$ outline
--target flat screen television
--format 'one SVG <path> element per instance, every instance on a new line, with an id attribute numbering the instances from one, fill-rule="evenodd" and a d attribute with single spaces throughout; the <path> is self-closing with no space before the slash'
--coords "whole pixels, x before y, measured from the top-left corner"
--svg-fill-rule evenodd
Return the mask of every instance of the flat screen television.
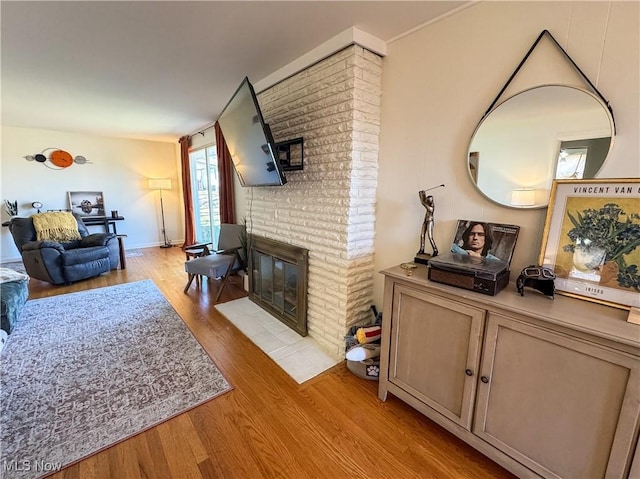
<path id="1" fill-rule="evenodd" d="M 233 163 L 239 179 L 242 186 L 276 186 L 285 184 L 286 180 L 277 156 L 274 141 L 268 124 L 265 124 L 253 87 L 246 76 L 225 107 L 217 120 L 232 158 Z"/>

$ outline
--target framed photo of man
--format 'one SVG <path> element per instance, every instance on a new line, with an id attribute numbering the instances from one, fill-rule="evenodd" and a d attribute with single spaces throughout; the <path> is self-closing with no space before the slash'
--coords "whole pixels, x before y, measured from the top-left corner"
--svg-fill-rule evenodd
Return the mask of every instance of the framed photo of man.
<path id="1" fill-rule="evenodd" d="M 484 258 L 488 260 L 500 260 L 510 264 L 514 251 L 519 232 L 520 226 L 514 225 L 486 222 L 474 220 L 458 220 L 455 234 L 451 250 L 451 252 Z"/>

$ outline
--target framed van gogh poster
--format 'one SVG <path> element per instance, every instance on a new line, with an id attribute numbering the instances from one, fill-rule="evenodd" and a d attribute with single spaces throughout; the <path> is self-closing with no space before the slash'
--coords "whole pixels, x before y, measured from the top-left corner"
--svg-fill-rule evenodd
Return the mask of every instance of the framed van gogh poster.
<path id="1" fill-rule="evenodd" d="M 553 182 L 543 235 L 539 263 L 554 270 L 556 277 L 555 287 L 558 293 L 625 309 L 640 306 L 640 179 L 592 179 L 588 180 L 557 180 Z"/>

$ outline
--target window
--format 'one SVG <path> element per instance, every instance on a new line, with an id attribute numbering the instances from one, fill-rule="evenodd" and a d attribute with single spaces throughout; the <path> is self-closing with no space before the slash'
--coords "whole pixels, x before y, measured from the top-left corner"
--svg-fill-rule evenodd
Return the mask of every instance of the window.
<path id="1" fill-rule="evenodd" d="M 587 159 L 588 148 L 561 148 L 557 162 L 555 179 L 582 179 L 583 177 Z"/>
<path id="2" fill-rule="evenodd" d="M 217 243 L 220 221 L 218 169 L 217 164 L 217 154 L 215 145 L 205 147 L 189 152 L 194 213 L 196 243 Z"/>

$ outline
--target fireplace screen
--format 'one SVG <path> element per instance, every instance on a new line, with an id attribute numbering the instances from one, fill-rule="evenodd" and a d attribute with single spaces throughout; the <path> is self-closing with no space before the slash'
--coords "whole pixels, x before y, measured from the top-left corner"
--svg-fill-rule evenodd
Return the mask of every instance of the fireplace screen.
<path id="1" fill-rule="evenodd" d="M 306 310 L 308 250 L 272 240 L 253 236 L 250 243 L 250 285 L 249 298 L 255 302 L 288 326 L 303 336 L 307 336 Z"/>

